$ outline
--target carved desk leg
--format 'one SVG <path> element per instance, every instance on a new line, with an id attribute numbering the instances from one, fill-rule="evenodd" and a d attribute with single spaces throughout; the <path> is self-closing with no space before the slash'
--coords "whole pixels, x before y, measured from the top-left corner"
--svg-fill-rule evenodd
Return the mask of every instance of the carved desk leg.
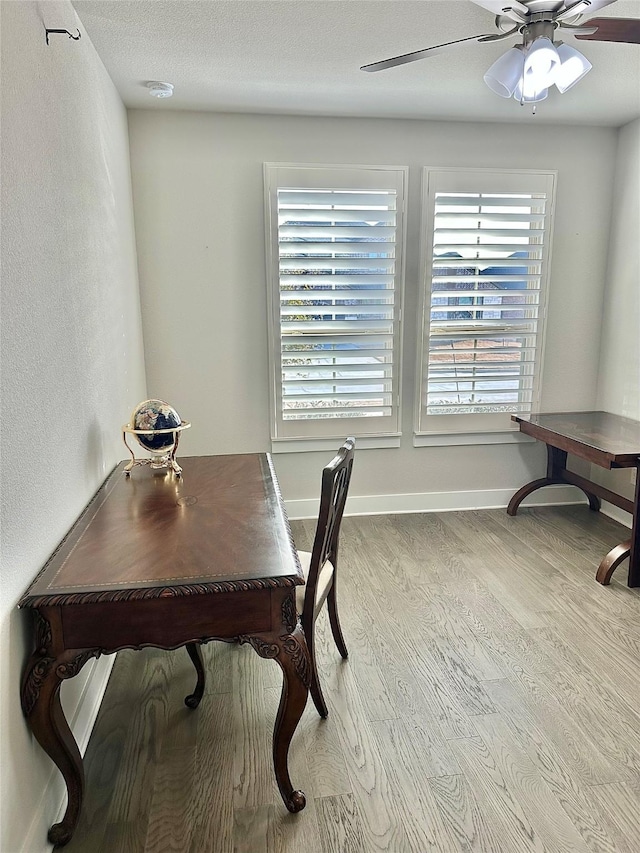
<path id="1" fill-rule="evenodd" d="M 240 643 L 249 643 L 261 657 L 275 659 L 283 671 L 283 686 L 274 729 L 273 744 L 273 757 L 276 780 L 285 805 L 290 812 L 298 812 L 305 808 L 306 798 L 302 791 L 294 789 L 290 779 L 288 768 L 288 752 L 292 738 L 305 707 L 308 696 L 311 674 L 309 653 L 301 626 L 298 622 L 292 632 L 283 635 L 245 636 L 238 637 Z"/>
<path id="2" fill-rule="evenodd" d="M 84 790 L 84 772 L 79 749 L 62 711 L 59 695 L 60 686 L 63 680 L 75 676 L 90 657 L 99 656 L 99 650 L 67 650 L 56 657 L 51 653 L 50 631 L 48 635 L 49 644 L 41 645 L 43 625 L 49 626 L 42 617 L 38 617 L 39 621 L 37 628 L 38 638 L 36 651 L 29 661 L 23 680 L 21 695 L 22 709 L 34 735 L 42 747 L 54 762 L 62 774 L 66 784 L 68 797 L 67 807 L 62 821 L 51 826 L 48 835 L 49 841 L 58 846 L 64 846 L 71 838 L 79 816 Z"/>
<path id="3" fill-rule="evenodd" d="M 280 792 L 288 810 L 292 812 L 301 811 L 307 803 L 303 791 L 293 790 L 288 771 L 288 752 L 290 743 L 306 705 L 311 675 L 310 659 L 303 631 L 299 623 L 292 634 L 280 638 L 280 649 L 277 660 L 283 671 L 283 686 L 274 730 L 273 747 L 273 755 L 276 778 Z"/>
<path id="4" fill-rule="evenodd" d="M 186 648 L 196 670 L 197 680 L 196 686 L 192 694 L 185 697 L 185 705 L 192 709 L 197 708 L 201 700 L 204 693 L 205 683 L 205 670 L 200 643 L 187 643 Z"/>

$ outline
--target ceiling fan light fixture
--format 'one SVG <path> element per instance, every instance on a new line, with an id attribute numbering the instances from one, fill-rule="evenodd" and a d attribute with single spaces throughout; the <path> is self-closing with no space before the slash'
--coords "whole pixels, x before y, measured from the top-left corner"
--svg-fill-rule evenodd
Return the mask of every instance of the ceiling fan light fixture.
<path id="1" fill-rule="evenodd" d="M 492 92 L 505 99 L 512 96 L 522 103 L 532 103 L 534 115 L 536 103 L 547 98 L 550 88 L 555 85 L 561 94 L 573 87 L 591 70 L 591 63 L 578 51 L 554 39 L 559 28 L 568 29 L 576 39 L 631 44 L 640 44 L 640 18 L 595 18 L 589 17 L 596 11 L 610 5 L 617 0 L 470 0 L 494 14 L 497 33 L 486 33 L 459 38 L 361 66 L 362 71 L 378 71 L 403 65 L 435 55 L 442 50 L 462 43 L 475 42 L 483 44 L 521 37 L 522 43 L 517 44 L 497 59 L 484 74 L 483 79 Z"/>
<path id="2" fill-rule="evenodd" d="M 540 89 L 546 88 L 554 82 L 555 71 L 560 62 L 558 52 L 550 39 L 544 35 L 533 40 L 526 53 L 524 63 L 524 78 L 535 82 L 535 88 Z"/>
<path id="3" fill-rule="evenodd" d="M 556 70 L 554 80 L 556 86 L 561 93 L 564 93 L 582 79 L 591 69 L 592 65 L 584 55 L 574 48 L 560 41 L 557 45 L 557 50 L 561 63 Z"/>
<path id="4" fill-rule="evenodd" d="M 484 80 L 488 87 L 496 94 L 504 98 L 511 98 L 523 72 L 523 45 L 516 45 L 496 60 L 484 75 Z"/>

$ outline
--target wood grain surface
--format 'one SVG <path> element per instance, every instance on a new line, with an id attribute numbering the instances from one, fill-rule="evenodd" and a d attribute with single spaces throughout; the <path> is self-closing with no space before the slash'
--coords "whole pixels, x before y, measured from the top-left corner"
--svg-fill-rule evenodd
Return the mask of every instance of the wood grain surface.
<path id="1" fill-rule="evenodd" d="M 124 463 L 120 463 L 107 478 L 19 602 L 19 606 L 50 606 L 142 600 L 149 602 L 168 593 L 174 596 L 189 596 L 240 589 L 298 585 L 305 583 L 296 553 L 291 546 L 290 530 L 270 456 L 262 453 L 182 458 L 183 474 L 178 478 L 171 472 L 144 467 L 133 472 L 130 477 L 123 476 Z"/>
<path id="2" fill-rule="evenodd" d="M 317 621 L 316 652 L 330 717 L 322 721 L 309 701 L 289 752 L 292 771 L 307 795 L 307 809 L 296 816 L 285 811 L 272 776 L 270 744 L 281 680 L 278 667 L 244 647 L 215 643 L 202 647 L 208 674 L 205 697 L 195 712 L 184 707 L 183 699 L 193 688 L 193 668 L 185 651 L 120 651 L 85 757 L 87 793 L 76 834 L 65 850 L 74 853 L 391 853 L 636 853 L 640 848 L 640 710 L 638 704 L 640 653 L 640 593 L 616 579 L 605 589 L 594 581 L 594 568 L 613 538 L 623 538 L 623 528 L 584 507 L 522 509 L 515 519 L 500 511 L 347 518 L 342 525 L 340 611 L 350 659 L 343 661 L 335 648 L 325 612 Z M 297 546 L 308 550 L 314 522 L 292 523 Z"/>

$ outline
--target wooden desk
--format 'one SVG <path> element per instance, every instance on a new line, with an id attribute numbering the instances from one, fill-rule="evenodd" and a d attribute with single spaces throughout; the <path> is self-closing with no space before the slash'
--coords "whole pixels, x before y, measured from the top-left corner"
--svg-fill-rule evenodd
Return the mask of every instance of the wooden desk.
<path id="1" fill-rule="evenodd" d="M 640 585 L 640 422 L 604 412 L 568 412 L 551 414 L 513 415 L 512 420 L 518 422 L 521 431 L 545 443 L 547 447 L 547 472 L 545 477 L 530 482 L 515 493 L 507 508 L 508 514 L 514 517 L 522 500 L 537 489 L 547 485 L 565 483 L 576 486 L 586 493 L 591 510 L 599 511 L 601 498 L 632 514 L 632 529 L 630 539 L 612 548 L 601 562 L 595 578 L 602 584 L 609 584 L 613 572 L 622 561 L 629 557 L 628 586 L 633 587 Z M 565 468 L 568 452 L 607 469 L 636 468 L 635 500 L 627 499 Z"/>
<path id="2" fill-rule="evenodd" d="M 283 670 L 283 687 L 273 737 L 274 770 L 286 808 L 295 813 L 305 807 L 305 795 L 292 787 L 288 771 L 288 748 L 306 703 L 310 678 L 309 652 L 295 610 L 295 586 L 305 583 L 269 455 L 261 454 L 182 458 L 183 476 L 179 479 L 172 473 L 139 467 L 126 479 L 122 462 L 111 474 L 18 604 L 34 612 L 35 650 L 26 667 L 21 692 L 22 709 L 36 738 L 59 768 L 67 785 L 68 803 L 63 820 L 50 828 L 48 840 L 61 846 L 70 840 L 81 809 L 84 781 L 81 755 L 62 712 L 59 696 L 61 682 L 76 675 L 90 658 L 128 648 L 156 647 L 171 650 L 185 644 L 198 674 L 195 691 L 184 701 L 194 709 L 204 694 L 204 671 L 199 644 L 213 640 L 248 642 L 261 657 L 275 659 Z"/>

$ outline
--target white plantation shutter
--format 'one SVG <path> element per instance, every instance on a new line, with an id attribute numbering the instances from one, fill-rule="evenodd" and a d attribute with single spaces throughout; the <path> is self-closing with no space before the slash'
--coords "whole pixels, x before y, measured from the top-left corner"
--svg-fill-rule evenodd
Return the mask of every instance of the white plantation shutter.
<path id="1" fill-rule="evenodd" d="M 399 333 L 403 230 L 404 171 L 399 169 L 274 166 L 265 166 L 268 210 L 268 261 L 272 302 L 271 329 L 271 350 L 273 369 L 273 438 L 344 437 L 347 433 L 358 435 L 390 435 L 398 432 L 399 358 Z"/>
<path id="2" fill-rule="evenodd" d="M 510 428 L 510 413 L 530 412 L 538 405 L 555 182 L 554 174 L 534 172 L 492 172 L 465 170 L 428 171 L 425 177 L 425 279 L 422 366 L 417 432 L 469 431 Z"/>

